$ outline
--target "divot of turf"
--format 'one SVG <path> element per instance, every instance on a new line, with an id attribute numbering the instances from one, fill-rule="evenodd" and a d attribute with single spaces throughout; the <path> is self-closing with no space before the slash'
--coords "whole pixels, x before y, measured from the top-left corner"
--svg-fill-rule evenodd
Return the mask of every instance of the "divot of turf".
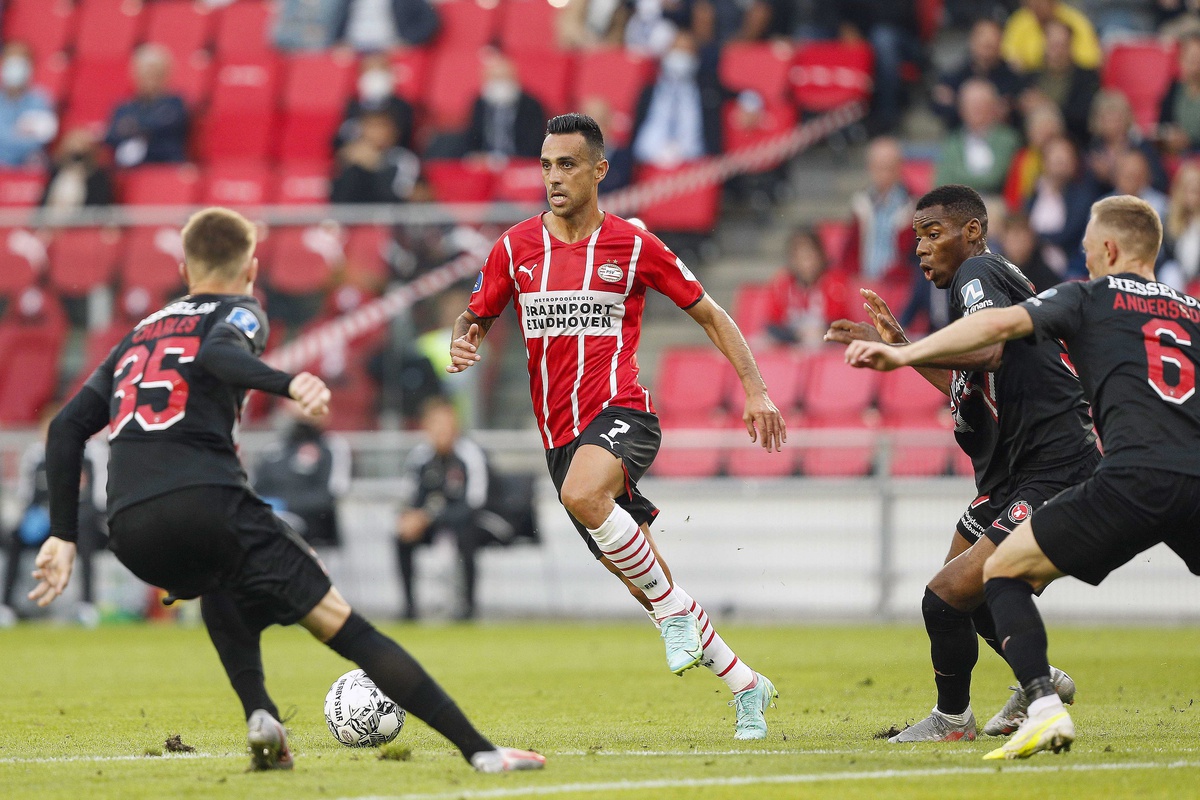
<path id="1" fill-rule="evenodd" d="M 878 740 L 886 740 L 902 732 L 903 730 L 893 725 L 889 728 L 877 731 L 872 736 L 873 739 Z"/>
<path id="2" fill-rule="evenodd" d="M 183 742 L 180 734 L 175 734 L 165 739 L 164 746 L 168 752 L 177 753 L 186 753 L 195 752 L 196 748 Z"/>
<path id="3" fill-rule="evenodd" d="M 377 756 L 379 760 L 408 761 L 412 758 L 412 751 L 410 747 L 406 745 L 387 744 L 381 747 Z"/>

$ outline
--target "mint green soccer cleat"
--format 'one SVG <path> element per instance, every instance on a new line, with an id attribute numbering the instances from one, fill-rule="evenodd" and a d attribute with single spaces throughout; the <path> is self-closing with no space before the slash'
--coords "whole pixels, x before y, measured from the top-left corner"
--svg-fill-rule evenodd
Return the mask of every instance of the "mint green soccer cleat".
<path id="1" fill-rule="evenodd" d="M 689 613 L 667 617 L 660 621 L 660 634 L 665 643 L 668 668 L 676 675 L 680 675 L 687 670 L 698 665 L 703 657 L 703 649 L 701 642 L 700 626 L 695 616 Z"/>
<path id="2" fill-rule="evenodd" d="M 755 673 L 757 680 L 753 686 L 735 694 L 730 704 L 736 708 L 736 723 L 735 740 L 753 740 L 766 738 L 767 728 L 764 715 L 765 710 L 773 705 L 773 700 L 779 695 L 771 681 L 761 674 Z"/>

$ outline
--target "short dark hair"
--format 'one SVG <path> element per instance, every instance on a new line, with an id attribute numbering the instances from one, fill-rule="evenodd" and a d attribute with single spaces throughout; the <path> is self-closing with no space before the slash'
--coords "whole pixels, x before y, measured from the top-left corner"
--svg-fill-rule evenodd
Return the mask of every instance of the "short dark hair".
<path id="1" fill-rule="evenodd" d="M 949 184 L 937 187 L 924 195 L 917 201 L 916 210 L 940 206 L 954 222 L 964 225 L 972 219 L 979 220 L 984 238 L 988 231 L 988 217 L 986 205 L 978 192 L 971 187 L 957 184 Z"/>
<path id="2" fill-rule="evenodd" d="M 572 112 L 553 117 L 547 123 L 545 135 L 561 135 L 578 133 L 582 135 L 590 150 L 594 161 L 599 162 L 604 156 L 604 138 L 599 124 L 590 116 L 576 112 Z"/>

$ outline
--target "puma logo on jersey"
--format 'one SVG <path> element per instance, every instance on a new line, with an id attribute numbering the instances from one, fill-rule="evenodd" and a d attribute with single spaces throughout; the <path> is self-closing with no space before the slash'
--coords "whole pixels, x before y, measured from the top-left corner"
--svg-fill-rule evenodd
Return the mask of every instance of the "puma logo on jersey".
<path id="1" fill-rule="evenodd" d="M 518 272 L 527 274 L 531 281 L 534 276 L 534 272 L 537 268 L 537 263 L 535 262 L 531 267 L 521 266 L 517 268 Z"/>

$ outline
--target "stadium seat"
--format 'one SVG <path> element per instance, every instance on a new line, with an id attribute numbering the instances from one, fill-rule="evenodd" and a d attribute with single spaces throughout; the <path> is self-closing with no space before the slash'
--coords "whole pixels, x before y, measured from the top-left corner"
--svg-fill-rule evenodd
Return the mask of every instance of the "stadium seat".
<path id="1" fill-rule="evenodd" d="M 510 54 L 518 74 L 518 79 L 524 90 L 537 99 L 543 106 L 548 116 L 566 112 L 570 105 L 570 88 L 573 60 L 569 54 L 555 51 L 522 50 Z M 521 0 L 522 3 L 544 3 L 544 0 Z"/>
<path id="2" fill-rule="evenodd" d="M 859 419 L 871 405 L 874 400 L 880 374 L 871 370 L 851 368 L 845 364 L 843 347 L 825 349 L 809 357 L 809 371 L 802 401 L 804 412 L 809 419 L 822 423 L 830 422 L 837 423 Z"/>
<path id="3" fill-rule="evenodd" d="M 476 47 L 460 50 L 439 50 L 433 57 L 422 101 L 428 117 L 427 121 L 436 131 L 456 131 L 465 127 L 468 122 L 472 105 L 480 90 L 480 66 L 479 51 Z"/>
<path id="4" fill-rule="evenodd" d="M 78 31 L 74 41 L 74 50 L 77 58 L 128 58 L 139 38 L 144 20 L 141 3 L 127 0 L 83 0 L 79 5 Z"/>
<path id="5" fill-rule="evenodd" d="M 854 232 L 854 226 L 851 222 L 841 219 L 825 219 L 817 222 L 814 227 L 817 236 L 824 250 L 829 263 L 832 268 L 843 267 L 850 239 Z M 857 310 L 860 303 L 854 302 L 850 307 Z M 853 290 L 857 292 L 857 285 Z"/>
<path id="6" fill-rule="evenodd" d="M 649 229 L 654 231 L 710 234 L 715 227 L 720 207 L 722 187 L 719 183 L 706 186 L 698 186 L 684 194 L 649 203 L 638 210 L 638 215 L 645 223 Z M 651 183 L 662 180 L 667 180 L 680 173 L 700 165 L 702 161 L 694 161 L 673 169 L 642 165 L 635 170 L 635 179 L 638 184 Z"/>
<path id="7" fill-rule="evenodd" d="M 860 477 L 869 474 L 873 465 L 874 446 L 868 441 L 863 443 L 854 442 L 838 446 L 832 444 L 799 448 L 798 460 L 800 470 L 806 477 Z M 874 432 L 873 428 L 860 418 L 848 418 L 826 421 L 814 420 L 805 418 L 800 425 L 792 427 L 792 435 L 797 436 L 801 442 L 805 441 L 806 431 L 821 432 L 844 431 L 847 436 L 865 438 Z"/>
<path id="8" fill-rule="evenodd" d="M 652 60 L 620 48 L 601 48 L 580 53 L 573 81 L 574 99 L 577 104 L 588 97 L 598 96 L 607 101 L 613 115 L 611 131 L 605 134 L 617 144 L 627 144 L 632 134 L 632 126 L 637 103 L 642 91 L 654 75 L 655 65 Z"/>
<path id="9" fill-rule="evenodd" d="M 199 172 L 193 164 L 161 164 L 141 166 L 122 172 L 119 176 L 118 186 L 123 203 L 134 205 L 188 205 L 195 202 L 199 188 Z"/>
<path id="10" fill-rule="evenodd" d="M 877 403 L 884 426 L 893 426 L 917 421 L 936 424 L 936 420 L 949 406 L 949 398 L 933 386 L 914 369 L 901 369 L 881 374 Z"/>
<path id="11" fill-rule="evenodd" d="M 38 325 L 30 326 L 7 323 L 0 324 L 0 353 L 4 353 L 4 369 L 0 370 L 0 425 L 26 425 L 36 422 L 42 409 L 53 399 L 58 382 L 58 362 L 64 339 L 64 333 L 49 326 Z"/>
<path id="12" fill-rule="evenodd" d="M 74 60 L 70 88 L 68 92 L 67 111 L 60 125 L 60 130 L 65 131 L 78 127 L 87 127 L 101 134 L 105 131 L 113 112 L 118 105 L 132 97 L 133 86 L 128 55 L 115 57 L 93 58 L 78 57 Z"/>
<path id="13" fill-rule="evenodd" d="M 97 287 L 111 282 L 114 276 L 121 237 L 120 231 L 115 228 L 67 228 L 56 232 L 48 247 L 49 266 L 48 273 L 51 282 L 64 297 L 81 297 Z"/>
<path id="14" fill-rule="evenodd" d="M 951 449 L 958 449 L 948 442 L 948 428 L 913 422 L 914 423 L 888 427 L 889 432 L 895 434 L 891 452 L 890 475 L 902 477 L 927 477 L 944 475 L 950 465 Z"/>
<path id="15" fill-rule="evenodd" d="M 425 178 L 429 184 L 436 201 L 447 203 L 472 202 L 484 202 L 491 198 L 495 176 L 488 166 L 471 161 L 452 159 L 432 159 L 424 162 L 422 167 Z"/>
<path id="16" fill-rule="evenodd" d="M 276 136 L 276 99 L 279 83 L 279 63 L 274 55 L 261 57 L 229 60 L 217 64 L 209 111 L 200 122 L 198 149 L 203 160 L 214 161 L 224 158 L 265 159 L 270 155 Z"/>
<path id="17" fill-rule="evenodd" d="M 31 231 L 23 228 L 0 229 L 0 298 L 13 298 L 20 292 L 35 283 L 47 267 L 47 255 L 45 242 Z"/>
<path id="18" fill-rule="evenodd" d="M 388 227 L 377 225 L 361 225 L 348 228 L 345 249 L 345 271 L 348 279 L 356 285 L 374 288 L 380 287 L 389 279 L 390 271 L 386 258 L 393 242 L 392 233 Z"/>
<path id="19" fill-rule="evenodd" d="M 31 168 L 27 169 L 19 168 L 0 168 L 0 207 L 20 207 L 35 206 L 39 204 L 46 185 L 46 175 L 41 169 Z"/>
<path id="20" fill-rule="evenodd" d="M 1176 57 L 1173 48 L 1164 46 L 1153 40 L 1120 42 L 1114 45 L 1105 60 L 1101 70 L 1101 82 L 1104 87 L 1118 90 L 1128 98 L 1133 110 L 1135 121 L 1144 134 L 1154 133 L 1158 120 L 1160 103 L 1177 71 Z"/>
<path id="21" fill-rule="evenodd" d="M 34 60 L 33 85 L 46 92 L 52 104 L 59 108 L 64 102 L 69 89 L 72 70 L 72 62 L 65 52 L 56 51 L 42 55 L 35 55 Z"/>
<path id="22" fill-rule="evenodd" d="M 901 181 L 914 196 L 919 197 L 930 191 L 934 186 L 936 166 L 933 160 L 927 159 L 905 159 L 901 166 Z"/>
<path id="23" fill-rule="evenodd" d="M 298 295 L 313 293 L 326 288 L 335 269 L 344 258 L 345 234 L 338 226 L 292 226 L 272 228 L 269 237 L 269 257 L 265 259 L 265 277 L 271 289 L 283 294 Z"/>
<path id="24" fill-rule="evenodd" d="M 5 9 L 3 34 L 6 41 L 21 41 L 27 43 L 36 56 L 43 57 L 62 51 L 74 37 L 77 19 L 76 6 L 72 0 L 9 0 L 4 4 Z"/>
<path id="25" fill-rule="evenodd" d="M 494 2 L 482 3 L 475 0 L 448 0 L 437 4 L 436 8 L 440 22 L 440 27 L 432 46 L 437 56 L 450 52 L 460 53 L 473 52 L 494 42 L 497 19 L 496 9 L 498 4 Z"/>
<path id="26" fill-rule="evenodd" d="M 805 395 L 810 370 L 809 359 L 803 351 L 793 347 L 775 346 L 755 350 L 755 357 L 772 399 L 778 409 L 788 418 L 792 416 Z M 739 381 L 732 379 L 726 383 L 726 405 L 738 420 L 744 408 L 745 398 L 743 387 Z"/>
<path id="27" fill-rule="evenodd" d="M 171 51 L 177 68 L 179 63 L 188 60 L 196 51 L 207 49 L 212 39 L 216 18 L 207 5 L 189 0 L 157 0 L 146 5 L 146 20 L 145 41 L 159 44 Z"/>
<path id="28" fill-rule="evenodd" d="M 200 114 L 196 110 L 205 108 L 208 104 L 212 86 L 214 66 L 210 56 L 207 51 L 198 50 L 193 52 L 187 57 L 176 60 L 171 71 L 169 83 L 171 90 L 180 95 L 193 115 L 193 119 Z"/>
<path id="29" fill-rule="evenodd" d="M 725 462 L 725 473 L 731 477 L 742 478 L 779 478 L 793 476 L 798 470 L 798 453 L 796 449 L 786 447 L 781 451 L 768 453 L 761 446 L 761 435 L 757 442 L 750 442 L 747 435 L 740 446 L 728 449 Z M 743 403 L 739 402 L 736 408 L 732 409 L 727 423 L 731 430 L 740 431 L 745 435 L 745 425 L 742 419 Z M 784 417 L 785 421 L 795 423 L 797 418 L 776 401 Z M 776 384 L 768 379 L 772 400 L 776 399 Z M 739 388 L 739 400 L 744 401 L 744 396 Z"/>
<path id="30" fill-rule="evenodd" d="M 270 194 L 271 201 L 283 204 L 323 204 L 329 202 L 330 192 L 330 169 L 325 161 L 288 163 L 281 165 L 274 179 L 274 187 Z"/>
<path id="31" fill-rule="evenodd" d="M 181 236 L 178 227 L 131 227 L 126 237 L 125 249 L 119 261 L 118 272 L 121 284 L 125 291 L 135 288 L 143 289 L 150 295 L 149 306 L 157 306 L 183 284 L 177 268 L 183 259 Z"/>
<path id="32" fill-rule="evenodd" d="M 723 145 L 726 152 L 733 152 L 742 150 L 791 131 L 796 125 L 797 115 L 794 105 L 789 101 L 776 101 L 768 104 L 757 114 L 747 120 L 744 116 L 736 99 L 725 102 L 722 110 L 723 118 Z"/>
<path id="33" fill-rule="evenodd" d="M 395 83 L 394 89 L 397 95 L 414 105 L 422 102 L 429 70 L 431 50 L 427 48 L 398 48 L 390 53 L 389 58 Z"/>
<path id="34" fill-rule="evenodd" d="M 662 353 L 655 389 L 652 394 L 655 407 L 663 416 L 693 422 L 703 419 L 720 419 L 727 386 L 735 380 L 732 368 L 721 354 L 711 347 L 672 347 Z"/>
<path id="35" fill-rule="evenodd" d="M 770 298 L 770 288 L 763 284 L 753 283 L 744 283 L 738 287 L 734 296 L 732 307 L 732 316 L 744 336 L 749 339 L 765 332 Z"/>
<path id="36" fill-rule="evenodd" d="M 687 478 L 705 478 L 717 476 L 722 470 L 724 455 L 721 448 L 714 446 L 683 446 L 683 430 L 704 430 L 719 431 L 725 429 L 726 421 L 709 417 L 677 419 L 668 414 L 661 417 L 664 433 L 662 445 L 650 469 L 650 474 L 656 477 Z"/>
<path id="37" fill-rule="evenodd" d="M 266 0 L 240 0 L 220 10 L 217 15 L 215 39 L 215 52 L 220 59 L 236 59 L 261 57 L 272 53 L 272 45 L 269 38 L 270 2 Z"/>
<path id="38" fill-rule="evenodd" d="M 492 194 L 494 200 L 501 201 L 537 203 L 546 201 L 546 190 L 543 182 L 540 159 L 510 159 L 507 164 L 496 172 Z"/>
<path id="39" fill-rule="evenodd" d="M 270 178 L 270 171 L 266 164 L 260 161 L 246 161 L 242 162 L 221 162 L 208 167 L 204 172 L 200 196 L 200 203 L 230 206 L 250 206 L 261 205 L 267 202 Z"/>
<path id="40" fill-rule="evenodd" d="M 329 427 L 334 430 L 371 430 L 377 428 L 378 386 L 358 359 L 351 359 L 344 370 L 338 377 L 326 377 L 331 393 Z"/>
<path id="41" fill-rule="evenodd" d="M 795 100 L 802 111 L 817 113 L 825 112 L 854 101 L 870 100 L 873 86 L 873 52 L 867 43 L 811 42 L 798 47 L 790 72 L 790 78 Z"/>
<path id="42" fill-rule="evenodd" d="M 552 3 L 547 0 L 507 0 L 501 7 L 501 18 L 499 28 L 499 46 L 506 54 L 513 55 L 523 52 L 535 52 L 546 53 L 557 49 L 557 16 L 564 3 L 558 2 Z"/>
<path id="43" fill-rule="evenodd" d="M 718 72 L 723 86 L 734 92 L 749 90 L 757 92 L 768 105 L 786 99 L 790 99 L 789 72 L 794 55 L 794 49 L 790 44 L 775 42 L 732 42 L 721 50 Z"/>
<path id="44" fill-rule="evenodd" d="M 332 158 L 332 141 L 343 116 L 355 73 L 355 59 L 340 53 L 298 55 L 287 59 L 281 106 L 283 112 L 278 155 L 281 161 L 308 161 Z"/>

